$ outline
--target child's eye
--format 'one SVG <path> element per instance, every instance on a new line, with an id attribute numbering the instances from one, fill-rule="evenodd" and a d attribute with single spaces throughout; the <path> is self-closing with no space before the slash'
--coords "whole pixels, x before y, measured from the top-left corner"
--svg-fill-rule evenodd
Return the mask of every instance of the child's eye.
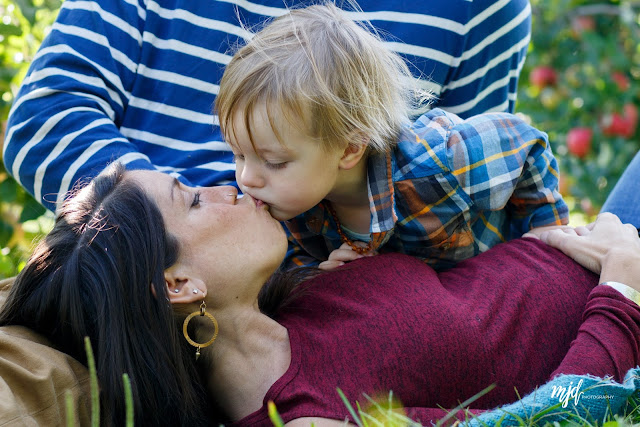
<path id="1" fill-rule="evenodd" d="M 196 192 L 195 194 L 194 192 L 194 197 L 192 201 L 191 206 L 192 208 L 195 207 L 199 206 L 200 202 L 200 200 L 201 192 Z"/>
<path id="2" fill-rule="evenodd" d="M 239 154 L 234 154 L 233 159 L 234 163 L 238 163 L 236 162 L 240 161 L 244 160 L 244 156 Z"/>
<path id="3" fill-rule="evenodd" d="M 273 163 L 269 162 L 265 162 L 265 166 L 270 169 L 276 170 L 285 168 L 288 163 L 289 162 Z"/>

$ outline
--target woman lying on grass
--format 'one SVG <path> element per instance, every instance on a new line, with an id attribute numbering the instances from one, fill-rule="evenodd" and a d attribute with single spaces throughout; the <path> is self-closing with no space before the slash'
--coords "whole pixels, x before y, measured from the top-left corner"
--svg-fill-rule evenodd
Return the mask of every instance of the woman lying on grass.
<path id="1" fill-rule="evenodd" d="M 473 404 L 473 409 L 487 409 L 514 401 L 560 373 L 612 376 L 618 381 L 639 362 L 640 307 L 621 293 L 640 289 L 640 241 L 636 230 L 610 214 L 603 215 L 590 227 L 543 233 L 541 239 L 523 238 L 500 245 L 441 274 L 411 256 L 393 254 L 364 257 L 331 272 L 318 274 L 292 289 L 295 277 L 269 279 L 282 261 L 288 244 L 282 226 L 249 196 L 238 200 L 234 187 L 191 188 L 158 171 L 126 171 L 116 163 L 64 204 L 52 232 L 42 241 L 13 285 L 0 319 L 0 325 L 24 325 L 49 338 L 55 347 L 85 362 L 83 338 L 89 336 L 96 355 L 103 424 L 124 425 L 124 398 L 120 375 L 125 371 L 132 379 L 136 425 L 202 425 L 229 422 L 238 425 L 270 425 L 266 402 L 273 401 L 287 425 L 339 426 L 350 415 L 335 388 L 340 388 L 350 402 L 392 391 L 413 418 L 425 424 L 446 414 L 437 407 L 451 408 L 494 383 L 496 387 Z M 597 283 L 613 281 L 627 284 L 614 287 Z M 544 243 L 561 248 L 568 256 Z"/>

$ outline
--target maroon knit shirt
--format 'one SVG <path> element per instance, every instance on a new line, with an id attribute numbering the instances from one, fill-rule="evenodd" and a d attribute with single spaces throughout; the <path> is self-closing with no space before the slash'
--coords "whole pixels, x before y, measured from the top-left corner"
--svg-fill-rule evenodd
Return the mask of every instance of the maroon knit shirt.
<path id="1" fill-rule="evenodd" d="M 497 387 L 471 405 L 476 409 L 488 409 L 515 401 L 559 373 L 575 374 L 612 375 L 618 380 L 639 362 L 640 330 L 640 309 L 612 288 L 596 285 L 599 279 L 559 252 L 534 239 L 519 239 L 496 247 L 462 263 L 452 270 L 437 274 L 422 262 L 406 255 L 392 254 L 364 258 L 313 279 L 305 290 L 279 317 L 278 321 L 288 329 L 291 343 L 291 363 L 289 369 L 268 391 L 261 409 L 239 421 L 237 425 L 272 425 L 267 416 L 266 402 L 274 401 L 283 421 L 312 416 L 344 420 L 350 415 L 335 389 L 340 387 L 353 405 L 356 400 L 367 407 L 364 394 L 387 397 L 389 390 L 409 409 L 408 415 L 424 424 L 446 414 L 437 407 L 452 408 L 494 383 Z"/>

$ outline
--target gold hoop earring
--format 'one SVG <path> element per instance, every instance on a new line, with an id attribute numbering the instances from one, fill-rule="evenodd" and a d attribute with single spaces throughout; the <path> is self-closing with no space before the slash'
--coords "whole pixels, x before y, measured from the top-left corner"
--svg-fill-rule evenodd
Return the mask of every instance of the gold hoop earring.
<path id="1" fill-rule="evenodd" d="M 214 316 L 206 311 L 206 305 L 204 301 L 200 304 L 200 310 L 192 313 L 188 315 L 183 324 L 183 334 L 188 343 L 193 346 L 197 348 L 195 355 L 196 360 L 198 360 L 200 353 L 201 348 L 207 347 L 213 343 L 217 337 L 219 329 L 217 321 Z M 198 343 L 191 339 L 188 334 L 187 328 L 189 323 L 191 319 L 197 315 L 201 316 L 205 316 L 209 318 L 214 326 L 214 333 L 211 339 L 205 343 Z"/>

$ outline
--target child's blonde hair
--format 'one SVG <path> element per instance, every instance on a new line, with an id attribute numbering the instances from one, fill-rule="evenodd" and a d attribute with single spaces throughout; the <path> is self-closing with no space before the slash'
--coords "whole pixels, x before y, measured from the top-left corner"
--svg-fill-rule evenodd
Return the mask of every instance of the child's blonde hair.
<path id="1" fill-rule="evenodd" d="M 253 139 L 249 125 L 256 107 L 266 102 L 268 118 L 275 133 L 280 139 L 274 119 L 280 113 L 295 127 L 324 144 L 326 148 L 341 147 L 346 142 L 365 139 L 373 150 L 386 151 L 395 143 L 402 125 L 407 122 L 410 114 L 429 100 L 425 93 L 420 91 L 404 60 L 385 46 L 379 37 L 348 18 L 332 2 L 300 9 L 293 9 L 288 14 L 275 19 L 260 31 L 243 47 L 239 49 L 227 66 L 221 82 L 215 105 L 221 129 L 227 139 L 234 134 L 234 116 L 241 112 L 252 143 Z"/>

